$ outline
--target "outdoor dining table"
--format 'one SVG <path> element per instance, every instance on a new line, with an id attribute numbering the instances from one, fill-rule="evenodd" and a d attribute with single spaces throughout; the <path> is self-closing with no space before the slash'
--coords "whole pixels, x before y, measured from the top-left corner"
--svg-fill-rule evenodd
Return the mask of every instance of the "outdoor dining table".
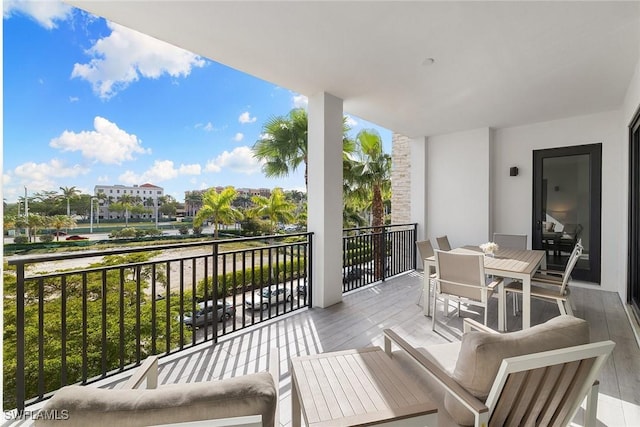
<path id="1" fill-rule="evenodd" d="M 523 284 L 522 326 L 525 330 L 530 327 L 531 313 L 531 279 L 540 268 L 546 269 L 546 255 L 544 250 L 528 250 L 501 248 L 492 256 L 484 256 L 484 264 L 485 274 L 505 278 L 521 280 Z M 476 246 L 464 246 L 450 250 L 450 252 L 464 254 L 483 254 L 482 250 Z M 425 272 L 429 271 L 430 266 L 435 268 L 435 256 L 424 258 Z M 424 283 L 424 292 L 426 296 L 430 296 L 430 281 L 429 274 L 425 274 Z M 498 320 L 498 327 L 499 331 L 504 331 L 504 312 L 499 309 Z M 428 302 L 424 306 L 424 315 L 430 316 L 430 308 Z"/>

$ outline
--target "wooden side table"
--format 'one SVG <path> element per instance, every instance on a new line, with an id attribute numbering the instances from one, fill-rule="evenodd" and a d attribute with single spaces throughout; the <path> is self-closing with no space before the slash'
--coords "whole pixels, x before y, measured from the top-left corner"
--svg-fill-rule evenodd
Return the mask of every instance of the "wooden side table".
<path id="1" fill-rule="evenodd" d="M 292 396 L 292 427 L 299 427 L 303 415 L 307 426 L 355 426 L 359 425 L 416 426 L 437 426 L 437 408 L 431 401 L 424 390 L 420 389 L 402 370 L 397 361 L 393 360 L 379 347 L 363 348 L 308 356 L 291 358 Z"/>

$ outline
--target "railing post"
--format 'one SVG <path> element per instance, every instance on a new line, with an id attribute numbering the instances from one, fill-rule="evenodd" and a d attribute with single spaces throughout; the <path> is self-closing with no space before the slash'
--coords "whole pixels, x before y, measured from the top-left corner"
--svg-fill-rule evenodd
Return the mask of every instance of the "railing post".
<path id="1" fill-rule="evenodd" d="M 413 252 L 414 256 L 413 257 L 413 269 L 415 270 L 417 267 L 417 257 L 418 255 L 416 250 L 417 246 L 417 223 L 414 223 L 413 226 Z"/>
<path id="2" fill-rule="evenodd" d="M 381 238 L 382 259 L 382 282 L 386 281 L 387 273 L 387 246 L 386 231 L 386 227 L 383 225 L 381 229 L 380 240 Z"/>
<path id="3" fill-rule="evenodd" d="M 217 241 L 213 241 L 212 252 L 212 288 L 213 286 L 212 292 L 214 308 L 217 307 L 218 295 L 218 260 L 219 244 Z M 212 347 L 218 342 L 218 327 L 217 322 L 214 322 L 212 341 Z M 213 317 L 217 319 L 217 308 L 213 312 Z M 205 308 L 207 303 L 205 299 Z M 223 312 L 225 309 L 223 303 Z M 205 323 L 205 329 L 206 327 L 206 321 Z"/>
<path id="4" fill-rule="evenodd" d="M 16 263 L 16 270 L 16 345 L 17 349 L 16 362 L 16 399 L 18 414 L 22 414 L 25 408 L 25 359 L 24 355 L 25 345 L 24 329 L 25 325 L 24 298 L 25 284 L 25 263 Z"/>
<path id="5" fill-rule="evenodd" d="M 308 253 L 307 260 L 308 258 L 307 267 L 307 288 L 308 306 L 309 308 L 313 307 L 313 246 L 313 234 L 309 232 L 308 236 Z"/>

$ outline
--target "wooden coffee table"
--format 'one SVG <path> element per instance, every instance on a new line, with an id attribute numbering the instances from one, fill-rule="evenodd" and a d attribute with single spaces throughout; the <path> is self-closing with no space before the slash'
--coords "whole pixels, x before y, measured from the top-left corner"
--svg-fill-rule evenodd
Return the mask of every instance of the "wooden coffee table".
<path id="1" fill-rule="evenodd" d="M 292 396 L 292 427 L 301 426 L 301 413 L 304 418 L 307 426 L 351 426 L 364 425 L 437 426 L 437 409 L 423 390 L 403 372 L 397 361 L 393 360 L 379 347 L 363 348 L 308 356 L 291 358 Z"/>

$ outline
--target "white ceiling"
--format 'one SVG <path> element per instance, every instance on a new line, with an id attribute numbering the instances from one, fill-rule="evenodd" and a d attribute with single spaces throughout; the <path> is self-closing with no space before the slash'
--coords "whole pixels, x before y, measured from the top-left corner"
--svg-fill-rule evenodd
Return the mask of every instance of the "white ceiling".
<path id="1" fill-rule="evenodd" d="M 127 1 L 67 0 L 68 3 L 296 92 L 307 95 L 325 91 L 343 99 L 346 112 L 409 136 L 426 136 L 482 127 L 506 127 L 620 108 L 640 54 L 640 2 L 550 2 L 494 2 L 304 1 L 171 1 L 163 0 Z M 436 60 L 432 66 L 421 65 L 428 56 Z"/>

